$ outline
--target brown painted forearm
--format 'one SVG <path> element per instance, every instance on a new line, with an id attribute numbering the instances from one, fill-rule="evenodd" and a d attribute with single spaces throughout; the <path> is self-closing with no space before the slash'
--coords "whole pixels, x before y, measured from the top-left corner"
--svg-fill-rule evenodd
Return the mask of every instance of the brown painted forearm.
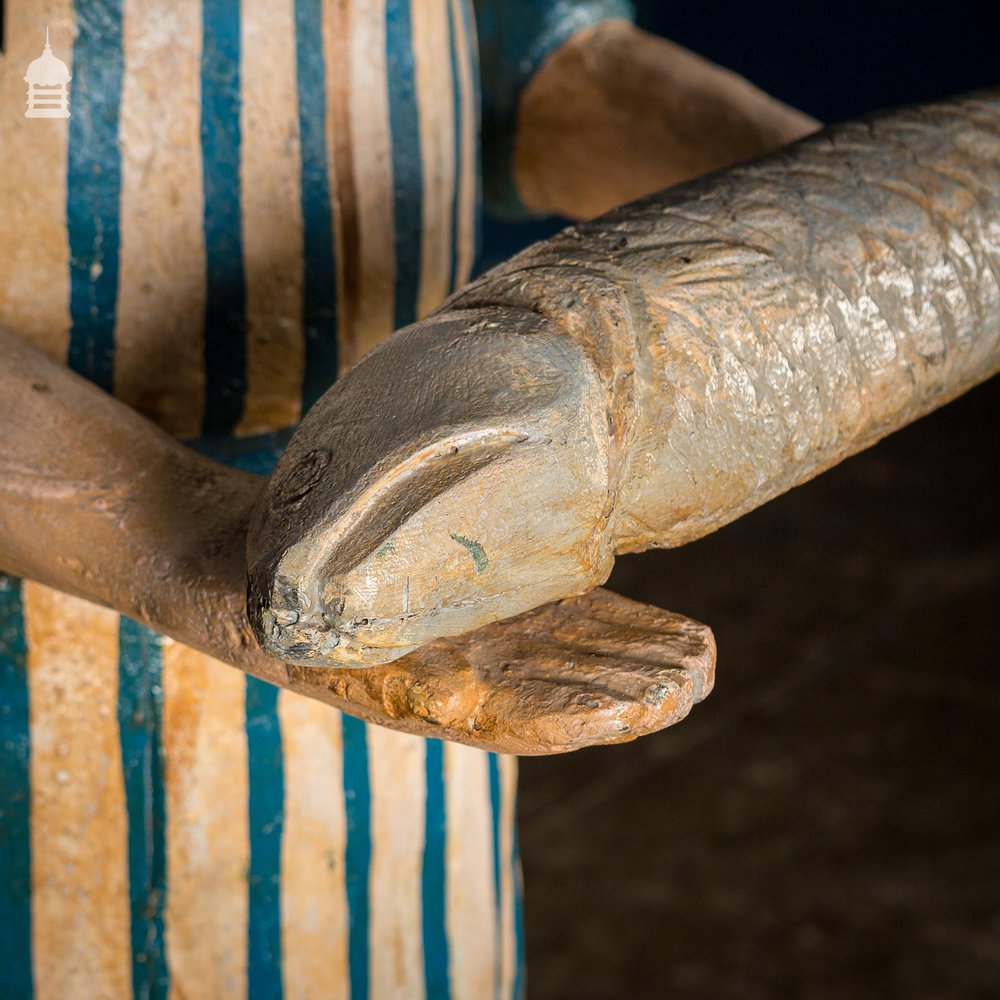
<path id="1" fill-rule="evenodd" d="M 0 330 L 0 355 L 4 362 L 0 382 L 0 568 L 113 608 L 221 659 L 247 667 L 253 661 L 255 673 L 278 676 L 281 666 L 262 657 L 245 631 L 242 595 L 245 571 L 242 551 L 247 515 L 260 489 L 260 479 L 210 461 L 185 448 L 134 412 L 6 330 Z"/>
<path id="2" fill-rule="evenodd" d="M 159 431 L 154 425 L 7 331 L 0 333 L 0 569 L 105 605 L 231 665 L 375 723 L 424 736 L 436 736 L 504 752 L 545 753 L 631 739 L 679 720 L 712 688 L 714 646 L 710 631 L 689 620 L 599 591 L 580 600 L 554 605 L 452 642 L 437 642 L 385 666 L 354 670 L 290 666 L 261 652 L 246 617 L 246 529 L 248 513 L 261 489 L 262 480 L 205 459 Z"/>
<path id="3" fill-rule="evenodd" d="M 519 105 L 514 160 L 515 181 L 521 199 L 529 209 L 579 219 L 592 217 L 635 198 L 759 154 L 799 138 L 819 128 L 817 121 L 766 95 L 743 78 L 667 40 L 646 33 L 623 21 L 610 21 L 575 35 L 545 61 L 526 88 Z"/>

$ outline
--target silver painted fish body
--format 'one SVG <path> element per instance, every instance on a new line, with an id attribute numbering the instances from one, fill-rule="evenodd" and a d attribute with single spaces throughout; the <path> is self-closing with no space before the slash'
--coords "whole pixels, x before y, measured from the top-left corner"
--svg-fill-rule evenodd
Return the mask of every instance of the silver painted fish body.
<path id="1" fill-rule="evenodd" d="M 392 338 L 330 391 L 301 424 L 258 511 L 251 543 L 251 615 L 266 648 L 293 661 L 339 665 L 385 661 L 431 638 L 459 633 L 603 583 L 618 552 L 682 544 L 708 533 L 957 396 L 1000 368 L 1000 91 L 992 90 L 833 127 L 766 157 L 644 199 L 535 245 L 458 293 L 436 313 Z"/>

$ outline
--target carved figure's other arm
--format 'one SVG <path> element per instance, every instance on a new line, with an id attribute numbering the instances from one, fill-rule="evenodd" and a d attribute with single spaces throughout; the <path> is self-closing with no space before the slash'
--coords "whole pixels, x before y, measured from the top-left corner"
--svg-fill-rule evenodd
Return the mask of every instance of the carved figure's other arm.
<path id="1" fill-rule="evenodd" d="M 744 79 L 672 42 L 640 30 L 625 20 L 615 19 L 576 34 L 546 60 L 525 87 L 518 105 L 513 154 L 513 178 L 522 203 L 532 212 L 558 214 L 574 219 L 591 218 L 636 198 L 766 152 L 818 130 L 816 120 L 772 98 Z"/>
<path id="2" fill-rule="evenodd" d="M 334 662 L 345 654 L 375 662 L 438 636 L 457 634 L 553 599 L 585 591 L 606 579 L 616 553 L 684 543 L 703 536 L 958 395 L 1000 368 L 1000 91 L 995 90 L 832 128 L 759 160 L 639 201 L 535 246 L 483 277 L 421 323 L 397 334 L 349 373 L 307 416 L 274 473 L 250 532 L 251 618 L 269 649 L 305 662 Z M 393 399 L 381 426 L 371 419 Z"/>
<path id="3" fill-rule="evenodd" d="M 559 214 L 575 219 L 590 218 L 635 198 L 765 152 L 817 130 L 819 122 L 767 95 L 743 78 L 671 42 L 638 29 L 631 22 L 633 5 L 623 0 L 476 0 L 484 100 L 484 160 L 488 206 L 500 215 Z"/>
<path id="4" fill-rule="evenodd" d="M 710 631 L 687 619 L 602 592 L 539 610 L 513 623 L 498 624 L 459 641 L 437 643 L 386 666 L 356 671 L 293 666 L 265 656 L 252 636 L 246 617 L 246 527 L 263 480 L 208 460 L 181 445 L 134 412 L 8 332 L 0 331 L 0 568 L 111 607 L 193 647 L 269 681 L 329 703 L 353 715 L 401 730 L 507 752 L 542 753 L 631 739 L 675 722 L 712 689 L 714 647 Z"/>

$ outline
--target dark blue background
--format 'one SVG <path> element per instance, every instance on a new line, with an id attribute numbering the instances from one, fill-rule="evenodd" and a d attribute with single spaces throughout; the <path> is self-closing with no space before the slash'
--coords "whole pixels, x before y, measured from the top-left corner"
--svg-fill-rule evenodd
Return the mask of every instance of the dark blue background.
<path id="1" fill-rule="evenodd" d="M 740 73 L 770 93 L 824 121 L 838 121 L 882 107 L 927 100 L 1000 81 L 1000 1 L 962 0 L 950 3 L 891 2 L 887 0 L 836 0 L 832 2 L 773 2 L 761 4 L 706 0 L 686 5 L 639 0 L 638 23 Z"/>

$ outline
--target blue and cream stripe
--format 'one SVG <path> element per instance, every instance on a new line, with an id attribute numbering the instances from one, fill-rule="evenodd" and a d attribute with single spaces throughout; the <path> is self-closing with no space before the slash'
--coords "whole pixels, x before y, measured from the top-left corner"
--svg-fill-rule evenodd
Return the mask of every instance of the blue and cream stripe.
<path id="1" fill-rule="evenodd" d="M 0 215 L 35 235 L 30 257 L 19 244 L 0 249 L 1 320 L 181 437 L 198 438 L 215 457 L 266 472 L 275 451 L 246 439 L 292 425 L 338 373 L 395 328 L 428 311 L 471 272 L 477 236 L 477 82 L 468 0 L 174 0 L 7 0 L 7 52 L 0 57 L 0 144 L 12 153 L 0 182 Z M 512 997 L 521 991 L 521 940 L 514 816 L 515 761 L 373 728 L 295 695 L 269 687 L 108 611 L 36 585 L 0 577 L 0 940 L 6 997 L 214 997 Z M 45 26 L 72 74 L 72 119 L 31 128 L 10 107 Z M 47 274 L 47 295 L 37 296 L 37 268 Z M 29 181 L 36 194 L 29 206 L 19 194 Z"/>
<path id="2" fill-rule="evenodd" d="M 507 997 L 520 995 L 518 879 L 512 821 L 515 777 L 511 760 L 491 758 L 466 748 L 409 739 L 370 727 L 285 691 L 277 695 L 278 732 L 252 733 L 271 713 L 236 672 L 105 611 L 37 585 L 4 579 L 0 592 L 4 615 L 0 645 L 6 694 L 23 693 L 2 714 L 4 769 L 2 918 L 8 971 L 3 996 L 52 997 L 100 995 L 128 997 L 350 996 Z M 429 768 L 426 803 L 410 781 L 421 765 Z M 281 777 L 265 772 L 282 749 Z M 272 807 L 282 793 L 281 817 Z"/>
<path id="3" fill-rule="evenodd" d="M 13 996 L 30 996 L 32 984 L 31 885 L 31 744 L 26 643 L 21 582 L 0 575 L 0 684 L 4 695 L 0 710 L 0 749 L 4 757 L 0 770 L 0 919 L 5 930 L 0 936 L 0 967 L 7 969 L 7 987 Z"/>

